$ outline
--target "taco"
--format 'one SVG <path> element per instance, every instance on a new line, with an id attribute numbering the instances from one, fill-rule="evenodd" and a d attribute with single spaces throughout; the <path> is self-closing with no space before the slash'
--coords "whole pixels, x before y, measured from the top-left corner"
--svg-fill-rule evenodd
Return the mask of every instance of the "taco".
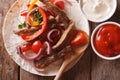
<path id="1" fill-rule="evenodd" d="M 32 73 L 40 75 L 47 76 L 55 75 L 59 69 L 63 61 L 66 56 L 68 57 L 73 55 L 77 52 L 78 54 L 78 52 L 82 54 L 87 47 L 89 42 L 89 40 L 88 36 L 89 30 L 86 32 L 82 30 L 85 28 L 80 28 L 82 27 L 79 23 L 81 17 L 75 18 L 73 17 L 77 17 L 79 14 L 76 15 L 75 13 L 70 11 L 73 8 L 75 8 L 75 6 L 79 6 L 76 1 L 72 0 L 71 1 L 63 0 L 36 0 L 19 0 L 14 3 L 14 4 L 10 9 L 7 14 L 5 20 L 3 30 L 3 37 L 5 45 L 6 48 L 9 54 L 14 60 L 14 61 L 24 69 Z M 86 20 L 84 20 L 84 25 L 88 26 L 88 24 Z M 68 67 L 72 67 L 77 61 L 75 61 Z M 75 10 L 79 12 L 81 10 L 76 10 L 80 8 L 76 8 Z M 80 27 L 76 27 L 77 26 L 78 26 Z"/>

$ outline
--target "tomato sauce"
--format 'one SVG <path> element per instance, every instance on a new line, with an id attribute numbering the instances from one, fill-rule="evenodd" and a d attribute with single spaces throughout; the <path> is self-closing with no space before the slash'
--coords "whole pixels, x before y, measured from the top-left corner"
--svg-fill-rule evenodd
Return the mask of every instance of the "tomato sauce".
<path id="1" fill-rule="evenodd" d="M 94 40 L 94 45 L 97 51 L 104 56 L 108 57 L 112 57 L 120 54 L 120 26 L 113 24 L 106 24 L 102 26 L 101 26 L 97 32 L 95 33 Z"/>

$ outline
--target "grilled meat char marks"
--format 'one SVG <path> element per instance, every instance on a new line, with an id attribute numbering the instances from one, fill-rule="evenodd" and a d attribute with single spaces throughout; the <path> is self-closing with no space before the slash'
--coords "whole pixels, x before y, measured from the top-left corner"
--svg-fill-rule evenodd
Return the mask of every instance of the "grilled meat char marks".
<path id="1" fill-rule="evenodd" d="M 43 68 L 56 61 L 60 59 L 65 56 L 65 55 L 70 53 L 72 50 L 71 46 L 67 46 L 67 47 L 60 51 L 59 53 L 48 56 L 44 57 L 39 60 L 34 61 L 34 64 L 36 68 Z"/>
<path id="2" fill-rule="evenodd" d="M 74 23 L 72 22 L 70 22 L 69 25 L 70 26 L 66 29 L 61 38 L 61 40 L 59 40 L 57 45 L 52 47 L 53 49 L 54 47 L 52 54 L 52 55 L 42 57 L 41 59 L 34 61 L 34 63 L 35 67 L 39 68 L 43 68 L 47 66 L 53 62 L 54 62 L 62 58 L 67 55 L 72 51 L 73 51 L 70 44 L 69 45 L 69 40 L 70 36 L 74 30 L 71 29 L 74 27 Z"/>
<path id="3" fill-rule="evenodd" d="M 50 12 L 52 13 L 50 14 L 54 13 L 52 14 L 56 16 L 59 15 L 59 19 L 60 21 L 59 22 L 63 23 L 65 26 L 66 29 L 68 26 L 68 22 L 69 24 L 70 20 L 67 16 L 64 11 L 60 9 L 49 1 L 50 0 L 38 0 L 42 2 L 46 5 L 46 9 Z"/>
<path id="4" fill-rule="evenodd" d="M 67 16 L 65 12 L 61 10 L 56 6 L 53 4 L 48 0 L 39 0 L 42 2 L 46 5 L 45 8 L 52 14 L 54 15 L 50 15 L 48 18 L 48 25 L 46 31 L 40 36 L 41 39 L 39 40 L 43 40 L 43 42 L 47 40 L 47 36 L 46 38 L 48 32 L 52 29 L 57 28 L 59 29 L 61 27 L 59 26 L 64 26 L 64 30 L 63 28 L 59 30 L 63 30 L 62 31 L 62 33 L 60 38 L 57 43 L 51 46 L 52 47 L 52 51 L 51 55 L 43 55 L 43 57 L 38 60 L 35 60 L 34 63 L 35 67 L 40 68 L 44 68 L 46 67 L 53 62 L 54 62 L 62 58 L 68 54 L 72 51 L 71 47 L 69 43 L 70 36 L 71 36 L 73 31 L 73 27 L 75 26 L 73 21 L 70 20 Z M 40 29 L 42 28 L 39 26 L 37 27 L 35 27 L 31 28 L 33 27 L 28 28 L 24 28 L 17 31 L 14 31 L 14 33 L 20 35 L 18 34 L 23 33 L 29 35 L 33 34 Z M 37 38 L 38 40 L 39 38 L 39 37 Z"/>
<path id="5" fill-rule="evenodd" d="M 37 27 L 33 27 L 29 28 L 26 27 L 22 29 L 12 31 L 16 34 L 19 35 L 22 33 L 29 35 L 32 34 L 42 28 L 41 27 L 41 26 Z"/>
<path id="6" fill-rule="evenodd" d="M 69 19 L 64 11 L 60 9 L 49 1 L 50 0 L 38 0 L 42 2 L 47 6 L 45 6 L 47 10 L 55 15 L 55 19 L 58 25 L 64 25 L 65 29 L 65 32 L 64 30 L 63 34 L 58 42 L 59 43 L 55 43 L 57 44 L 53 46 L 53 49 L 55 49 L 61 46 L 64 41 L 64 40 L 66 36 L 62 37 L 66 32 L 66 31 L 69 26 L 69 24 L 70 26 L 72 22 L 74 27 L 74 23 Z M 52 24 L 52 23 L 51 22 L 51 24 Z M 54 23 L 53 22 L 53 24 L 54 24 Z M 71 28 L 71 30 L 72 30 L 72 29 Z M 62 40 L 62 38 L 63 38 L 63 39 Z"/>
<path id="7" fill-rule="evenodd" d="M 65 28 L 65 29 L 62 34 L 60 39 L 59 40 L 56 44 L 52 46 L 52 50 L 53 50 L 51 55 L 45 56 L 38 60 L 34 61 L 34 63 L 35 67 L 39 68 L 43 68 L 48 66 L 50 64 L 62 58 L 68 54 L 72 51 L 72 49 L 69 43 L 70 37 L 72 34 L 74 30 L 73 31 L 73 27 L 75 27 L 74 22 L 70 20 L 67 16 L 64 11 L 61 10 L 54 5 L 50 2 L 48 1 L 50 0 L 39 0 L 42 2 L 46 5 L 47 5 L 46 7 L 50 13 L 51 12 L 55 14 L 53 15 L 57 15 L 55 17 L 51 16 L 49 18 L 49 27 L 53 27 L 64 26 Z"/>

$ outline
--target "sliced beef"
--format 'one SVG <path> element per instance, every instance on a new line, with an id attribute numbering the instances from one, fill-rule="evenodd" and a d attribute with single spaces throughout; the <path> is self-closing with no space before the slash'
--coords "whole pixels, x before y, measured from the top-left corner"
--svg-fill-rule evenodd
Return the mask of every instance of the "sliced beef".
<path id="1" fill-rule="evenodd" d="M 34 63 L 35 67 L 38 68 L 44 68 L 51 64 L 52 63 L 62 58 L 66 55 L 70 53 L 72 50 L 71 46 L 68 46 L 66 47 L 58 53 L 56 54 L 55 54 L 41 58 L 40 60 L 35 60 Z"/>
<path id="2" fill-rule="evenodd" d="M 55 17 L 53 16 L 49 16 L 48 20 L 49 22 L 47 23 L 51 24 L 56 23 Z"/>
<path id="3" fill-rule="evenodd" d="M 65 27 L 65 29 L 62 34 L 61 37 L 57 43 L 52 47 L 53 53 L 52 55 L 46 56 L 42 58 L 39 60 L 34 61 L 35 67 L 39 68 L 43 68 L 56 61 L 62 58 L 66 55 L 70 53 L 72 51 L 71 46 L 67 46 L 69 42 L 70 37 L 73 31 L 73 27 L 75 26 L 73 21 L 70 20 L 67 16 L 64 11 L 61 10 L 50 2 L 49 0 L 39 0 L 42 2 L 46 5 L 46 8 L 50 11 L 48 12 L 54 13 L 55 17 L 55 19 L 58 25 L 61 25 Z M 54 18 L 51 17 L 52 21 Z"/>
<path id="4" fill-rule="evenodd" d="M 41 26 L 36 27 L 26 28 L 26 27 L 22 29 L 12 31 L 14 32 L 14 33 L 18 35 L 22 33 L 26 34 L 30 34 L 28 35 L 32 34 L 38 30 L 41 29 Z"/>
<path id="5" fill-rule="evenodd" d="M 58 41 L 57 45 L 53 46 L 53 54 L 49 56 L 46 56 L 42 58 L 39 60 L 34 61 L 35 67 L 39 68 L 43 68 L 48 66 L 50 64 L 60 59 L 69 54 L 72 50 L 71 46 L 68 44 L 66 44 L 70 41 L 67 39 L 70 39 L 70 35 L 72 34 L 72 31 L 75 31 L 71 29 L 74 27 L 74 23 L 71 21 L 69 24 L 69 26 L 63 34 L 60 40 Z M 67 46 L 68 45 L 70 46 Z"/>
<path id="6" fill-rule="evenodd" d="M 70 20 L 67 16 L 64 11 L 61 10 L 50 2 L 50 0 L 38 0 L 42 2 L 46 5 L 46 9 L 54 15 L 56 16 L 59 15 L 59 20 L 61 20 L 61 24 L 62 22 L 65 26 L 66 29 L 68 26 L 68 22 L 69 24 Z"/>
<path id="7" fill-rule="evenodd" d="M 70 21 L 68 28 L 64 31 L 61 37 L 57 43 L 51 48 L 54 49 L 58 51 L 61 50 L 61 46 L 65 46 L 65 43 L 66 45 L 69 41 L 71 34 L 72 36 L 73 30 L 74 25 L 75 27 L 74 22 Z"/>

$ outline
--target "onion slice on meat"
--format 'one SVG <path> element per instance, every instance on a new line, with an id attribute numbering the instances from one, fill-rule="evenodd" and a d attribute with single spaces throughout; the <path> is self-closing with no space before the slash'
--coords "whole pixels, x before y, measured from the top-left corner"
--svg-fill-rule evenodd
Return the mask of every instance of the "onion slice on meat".
<path id="1" fill-rule="evenodd" d="M 52 3 L 55 4 L 60 1 L 65 2 L 63 3 L 67 3 L 72 6 L 72 3 L 70 1 L 66 0 L 56 0 Z"/>
<path id="2" fill-rule="evenodd" d="M 55 38 L 59 38 L 60 36 L 61 31 L 57 29 L 53 29 L 49 31 L 47 35 L 47 39 L 51 42 L 54 43 L 54 40 L 51 38 L 53 34 L 54 35 L 56 31 L 57 33 L 57 37 Z"/>
<path id="3" fill-rule="evenodd" d="M 42 48 L 41 47 L 39 51 L 36 55 L 36 53 L 32 53 L 29 55 L 28 56 L 26 52 L 22 52 L 22 50 L 20 46 L 19 46 L 15 49 L 17 49 L 17 53 L 21 56 L 20 57 L 26 60 L 36 60 L 40 58 L 41 56 L 42 58 L 43 53 L 44 53 Z"/>

